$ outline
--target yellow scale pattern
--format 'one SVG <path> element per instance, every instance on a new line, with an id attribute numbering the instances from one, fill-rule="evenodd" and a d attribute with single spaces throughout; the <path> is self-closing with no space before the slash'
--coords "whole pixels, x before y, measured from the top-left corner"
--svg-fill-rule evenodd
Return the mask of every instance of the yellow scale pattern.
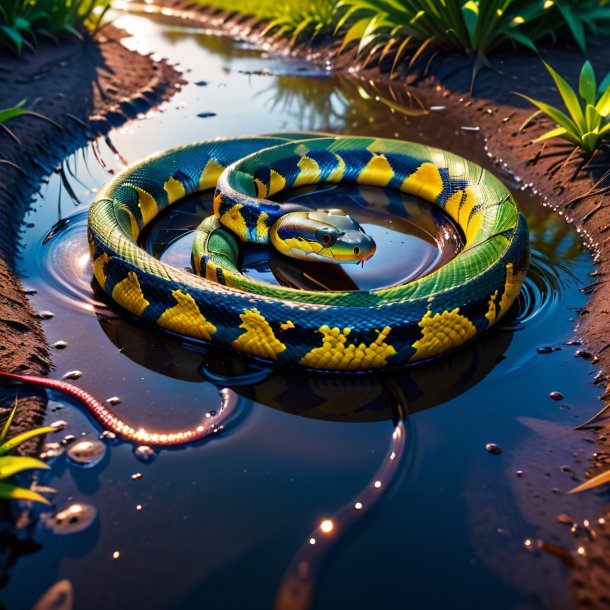
<path id="1" fill-rule="evenodd" d="M 141 316 L 144 311 L 148 306 L 149 302 L 143 295 L 136 273 L 130 271 L 125 279 L 116 284 L 111 295 L 114 301 L 129 311 L 137 316 Z"/>
<path id="2" fill-rule="evenodd" d="M 387 326 L 381 331 L 377 331 L 378 335 L 374 342 L 368 345 L 364 344 L 346 343 L 352 329 L 347 327 L 342 330 L 337 327 L 331 328 L 326 325 L 319 328 L 319 332 L 323 335 L 322 346 L 314 349 L 309 352 L 301 359 L 300 364 L 307 367 L 334 370 L 357 370 L 371 368 L 379 368 L 387 364 L 387 358 L 395 353 L 394 347 L 384 341 L 392 329 Z"/>
<path id="3" fill-rule="evenodd" d="M 255 307 L 251 309 L 245 309 L 243 314 L 240 315 L 242 323 L 239 327 L 245 331 L 236 339 L 232 343 L 232 347 L 237 350 L 272 360 L 276 360 L 278 354 L 285 350 L 286 346 L 276 338 L 272 328 L 267 321 Z"/>
<path id="4" fill-rule="evenodd" d="M 434 314 L 429 309 L 419 323 L 422 330 L 422 337 L 413 343 L 412 347 L 416 349 L 416 353 L 409 359 L 412 361 L 429 358 L 462 345 L 477 334 L 477 329 L 468 318 L 459 313 L 459 308 L 457 307 L 452 310 Z"/>
<path id="5" fill-rule="evenodd" d="M 209 341 L 211 340 L 211 335 L 216 331 L 216 327 L 205 318 L 201 313 L 195 301 L 191 295 L 180 290 L 176 290 L 171 293 L 177 304 L 173 307 L 168 309 L 161 315 L 157 321 L 157 325 L 170 331 L 180 334 L 188 334 L 198 339 Z"/>

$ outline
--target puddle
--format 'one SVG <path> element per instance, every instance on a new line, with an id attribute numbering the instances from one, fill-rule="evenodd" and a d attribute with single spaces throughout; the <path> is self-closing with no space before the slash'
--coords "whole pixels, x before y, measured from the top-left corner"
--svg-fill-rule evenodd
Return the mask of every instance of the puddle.
<path id="1" fill-rule="evenodd" d="M 109 133 L 111 147 L 103 138 L 63 162 L 73 189 L 83 203 L 75 207 L 55 174 L 43 188 L 26 219 L 20 272 L 43 321 L 50 343 L 65 342 L 64 349 L 54 349 L 55 377 L 78 371 L 73 383 L 110 402 L 120 417 L 147 428 L 188 427 L 219 405 L 219 390 L 229 386 L 241 396 L 237 416 L 212 439 L 188 449 L 159 451 L 154 457 L 105 435 L 106 453 L 86 469 L 73 465 L 61 451 L 39 482 L 57 489 L 54 501 L 59 508 L 74 504 L 96 507 L 96 518 L 88 528 L 62 537 L 41 526 L 18 533 L 30 543 L 11 543 L 13 564 L 0 594 L 7 609 L 28 608 L 59 580 L 71 583 L 76 608 L 270 608 L 292 573 L 294 559 L 304 557 L 312 565 L 313 608 L 456 608 L 527 608 L 546 607 L 553 599 L 570 608 L 561 562 L 549 555 L 529 552 L 524 541 L 540 539 L 575 550 L 579 542 L 554 516 L 567 512 L 578 520 L 595 514 L 601 502 L 595 496 L 564 497 L 574 480 L 560 466 L 577 463 L 590 451 L 583 434 L 570 431 L 598 408 L 590 363 L 575 357 L 576 346 L 568 346 L 593 266 L 575 231 L 524 191 L 515 191 L 531 228 L 533 267 L 512 318 L 461 352 L 436 362 L 376 376 L 334 377 L 267 368 L 224 351 L 185 344 L 138 324 L 92 291 L 86 236 L 86 207 L 110 174 L 96 159 L 112 170 L 151 153 L 198 139 L 254 133 L 315 130 L 405 138 L 439 146 L 484 163 L 481 141 L 439 112 L 423 115 L 421 102 L 411 95 L 336 76 L 299 61 L 269 56 L 243 44 L 126 14 L 116 24 L 134 34 L 126 44 L 179 62 L 189 83 L 161 108 Z M 431 227 L 431 211 L 408 201 L 401 227 L 420 210 L 409 234 L 368 221 L 379 245 L 395 241 L 388 253 L 349 273 L 362 288 L 377 282 L 390 284 L 434 268 L 457 246 L 455 234 L 444 245 Z M 189 263 L 186 235 L 207 211 L 205 195 L 172 212 L 150 230 L 147 248 L 180 267 Z M 101 431 L 80 410 L 54 397 L 47 421 L 65 420 L 78 442 L 97 441 Z M 400 464 L 374 487 L 388 454 L 400 409 L 407 409 Z M 317 555 L 302 554 L 312 538 L 336 535 L 336 542 Z M 363 214 L 380 193 L 350 193 Z M 334 192 L 293 193 L 316 207 Z M 249 273 L 271 281 L 270 268 L 256 258 Z M 409 265 L 396 265 L 398 252 L 409 252 Z M 564 400 L 549 399 L 551 391 L 561 391 Z M 562 348 L 540 354 L 541 345 Z M 501 452 L 485 449 L 492 442 Z"/>

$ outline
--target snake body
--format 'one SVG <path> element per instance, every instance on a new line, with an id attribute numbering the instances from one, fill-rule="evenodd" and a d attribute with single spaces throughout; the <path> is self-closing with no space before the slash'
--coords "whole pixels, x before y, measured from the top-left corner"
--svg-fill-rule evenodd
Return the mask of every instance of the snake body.
<path id="1" fill-rule="evenodd" d="M 262 136 L 206 141 L 165 151 L 128 167 L 100 191 L 89 212 L 89 241 L 95 280 L 115 302 L 141 319 L 169 332 L 219 345 L 271 361 L 320 370 L 361 371 L 401 365 L 435 357 L 461 346 L 496 323 L 507 311 L 519 293 L 529 262 L 528 227 L 508 189 L 487 170 L 454 154 L 416 143 L 361 137 L 318 137 L 314 134 L 282 136 Z M 430 274 L 401 285 L 366 291 L 316 292 L 268 285 L 243 276 L 238 267 L 239 240 L 267 243 L 272 228 L 291 208 L 270 199 L 281 190 L 325 182 L 347 182 L 396 189 L 436 204 L 458 225 L 464 235 L 464 247 L 454 259 Z M 165 208 L 190 194 L 215 187 L 214 217 L 203 222 L 196 232 L 193 259 L 198 275 L 170 266 L 149 255 L 137 242 L 143 228 Z"/>

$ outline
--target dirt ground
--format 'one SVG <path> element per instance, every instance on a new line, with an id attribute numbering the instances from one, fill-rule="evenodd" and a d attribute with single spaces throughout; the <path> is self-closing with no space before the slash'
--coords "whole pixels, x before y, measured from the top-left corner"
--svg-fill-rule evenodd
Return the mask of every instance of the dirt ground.
<path id="1" fill-rule="evenodd" d="M 14 272 L 19 253 L 18 240 L 20 228 L 33 196 L 44 177 L 55 171 L 62 159 L 91 139 L 169 97 L 180 83 L 180 75 L 164 62 L 154 62 L 149 58 L 128 50 L 120 44 L 121 31 L 107 26 L 95 40 L 86 39 L 84 43 L 74 40 L 57 45 L 43 44 L 37 53 L 26 53 L 19 58 L 3 53 L 0 75 L 0 108 L 8 108 L 27 98 L 26 106 L 50 120 L 29 116 L 18 117 L 6 123 L 16 137 L 0 131 L 0 267 L 0 370 L 46 375 L 52 365 L 48 344 L 40 326 L 40 314 L 32 310 Z M 16 431 L 29 428 L 40 423 L 45 404 L 44 394 L 22 389 L 20 393 L 19 406 L 12 430 Z M 0 417 L 8 413 L 8 408 L 3 408 Z"/>
<path id="2" fill-rule="evenodd" d="M 119 46 L 117 30 L 107 29 L 100 40 L 82 45 L 75 43 L 46 48 L 38 55 L 6 63 L 10 70 L 0 72 L 0 107 L 10 106 L 26 96 L 34 109 L 57 122 L 60 128 L 31 117 L 17 119 L 10 125 L 21 140 L 20 146 L 0 133 L 2 156 L 21 168 L 0 164 L 0 280 L 5 288 L 0 295 L 0 368 L 37 374 L 47 373 L 51 364 L 47 345 L 34 312 L 29 307 L 12 271 L 17 253 L 15 240 L 29 201 L 41 178 L 53 170 L 63 157 L 93 136 L 91 129 L 102 132 L 171 93 L 181 77 L 165 63 L 154 63 Z M 581 228 L 583 238 L 594 252 L 597 269 L 587 290 L 591 300 L 580 312 L 575 337 L 584 341 L 580 355 L 591 360 L 601 372 L 594 380 L 600 385 L 601 400 L 610 399 L 610 285 L 607 280 L 610 269 L 610 156 L 601 152 L 585 167 L 581 157 L 559 141 L 536 145 L 531 141 L 552 127 L 549 120 L 537 119 L 524 129 L 520 128 L 533 109 L 514 93 L 519 91 L 554 104 L 560 103 L 550 78 L 539 59 L 532 54 L 507 51 L 493 56 L 490 67 L 479 72 L 471 95 L 472 60 L 459 56 L 438 57 L 431 62 L 424 56 L 410 71 L 399 76 L 433 104 L 442 105 L 465 126 L 478 128 L 494 161 L 515 175 L 526 188 L 535 188 L 545 201 Z M 572 558 L 569 580 L 579 608 L 610 608 L 610 515 L 601 515 L 593 536 L 583 543 L 585 554 Z M 251 19 L 226 13 L 192 8 L 182 3 L 166 0 L 163 5 L 175 10 L 175 19 L 209 27 L 255 42 L 262 27 Z M 331 61 L 337 71 L 353 66 L 354 54 L 338 54 L 338 43 L 326 40 L 312 48 L 306 45 L 289 50 L 277 44 L 278 51 Z M 574 48 L 552 48 L 541 55 L 573 84 L 585 58 Z M 597 451 L 592 455 L 587 477 L 610 467 L 610 426 L 599 425 Z M 610 70 L 610 46 L 605 39 L 596 46 L 591 45 L 587 56 L 594 64 L 599 80 Z M 19 424 L 27 427 L 38 420 L 45 405 L 41 397 L 31 396 L 25 400 Z M 355 75 L 387 82 L 389 74 L 375 65 Z"/>

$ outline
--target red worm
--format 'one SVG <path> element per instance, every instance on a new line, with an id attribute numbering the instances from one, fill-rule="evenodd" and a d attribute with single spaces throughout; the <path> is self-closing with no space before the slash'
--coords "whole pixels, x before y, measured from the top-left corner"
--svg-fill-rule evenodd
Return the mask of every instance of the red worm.
<path id="1" fill-rule="evenodd" d="M 121 420 L 101 402 L 80 388 L 63 381 L 35 376 L 13 374 L 0 371 L 0 378 L 38 386 L 58 391 L 72 398 L 81 404 L 101 425 L 105 429 L 113 432 L 127 440 L 150 446 L 175 446 L 198 441 L 217 431 L 222 424 L 235 410 L 238 401 L 236 393 L 227 388 L 220 390 L 221 404 L 214 416 L 207 416 L 203 422 L 194 428 L 172 432 L 149 432 L 142 428 L 136 429 Z"/>

